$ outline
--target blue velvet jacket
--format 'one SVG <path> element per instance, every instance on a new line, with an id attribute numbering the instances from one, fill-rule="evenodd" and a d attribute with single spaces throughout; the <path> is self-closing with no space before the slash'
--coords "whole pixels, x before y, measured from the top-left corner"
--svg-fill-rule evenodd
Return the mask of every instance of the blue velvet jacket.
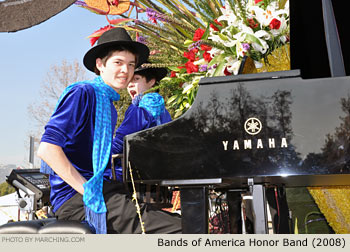
<path id="1" fill-rule="evenodd" d="M 90 85 L 81 84 L 72 88 L 57 106 L 56 110 L 45 127 L 45 131 L 42 137 L 41 141 L 46 142 L 60 146 L 72 164 L 79 172 L 83 176 L 88 180 L 93 176 L 92 154 L 95 119 L 96 98 L 94 88 Z M 112 149 L 111 154 L 122 153 L 123 145 L 123 137 L 128 134 L 157 125 L 156 119 L 145 109 L 132 104 L 125 113 L 125 118 L 122 124 L 118 129 L 112 143 Z M 50 175 L 50 180 L 51 190 L 50 199 L 54 212 L 66 201 L 72 197 L 77 193 L 74 189 L 61 179 L 57 174 Z M 117 119 L 117 112 L 111 102 L 111 121 L 112 125 L 116 125 Z M 104 180 L 111 180 L 111 165 L 109 162 L 104 173 Z M 162 121 L 166 122 L 171 120 L 169 113 L 165 110 L 163 115 L 161 115 Z M 122 177 L 122 172 L 120 164 L 116 168 L 116 173 L 119 181 Z"/>

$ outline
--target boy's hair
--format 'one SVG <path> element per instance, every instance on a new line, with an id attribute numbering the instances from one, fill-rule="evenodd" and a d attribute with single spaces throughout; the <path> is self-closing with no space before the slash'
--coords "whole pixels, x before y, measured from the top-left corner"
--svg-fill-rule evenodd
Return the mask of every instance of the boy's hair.
<path id="1" fill-rule="evenodd" d="M 139 75 L 145 78 L 147 82 L 152 81 L 150 80 L 155 79 L 155 84 L 152 86 L 154 87 L 160 83 L 157 80 L 157 75 L 156 73 L 157 69 L 151 68 L 148 69 L 143 71 L 137 72 L 135 74 Z"/>
<path id="2" fill-rule="evenodd" d="M 107 61 L 112 55 L 114 52 L 119 51 L 117 52 L 125 51 L 129 52 L 135 55 L 135 65 L 137 65 L 139 56 L 135 48 L 126 46 L 124 45 L 119 45 L 117 46 L 112 46 L 105 49 L 101 52 L 99 54 L 97 58 L 101 58 L 103 65 L 105 66 Z M 94 67 L 94 71 L 96 75 L 100 75 L 100 71 L 98 70 L 96 66 Z"/>

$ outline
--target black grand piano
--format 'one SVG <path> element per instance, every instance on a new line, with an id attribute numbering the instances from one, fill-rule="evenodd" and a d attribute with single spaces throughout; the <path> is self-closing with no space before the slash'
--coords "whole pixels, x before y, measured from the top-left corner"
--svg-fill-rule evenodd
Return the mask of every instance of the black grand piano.
<path id="1" fill-rule="evenodd" d="M 291 70 L 287 71 L 209 78 L 202 78 L 194 104 L 183 116 L 169 123 L 133 134 L 125 137 L 124 164 L 124 179 L 130 181 L 129 168 L 131 167 L 134 179 L 145 183 L 179 187 L 181 192 L 181 208 L 183 228 L 183 233 L 208 233 L 208 188 L 251 188 L 256 219 L 255 228 L 256 233 L 266 233 L 266 211 L 263 204 L 265 199 L 264 188 L 268 185 L 274 185 L 290 187 L 301 186 L 350 185 L 350 59 L 349 40 L 346 36 L 347 17 L 343 10 L 350 6 L 343 1 L 294 1 L 290 0 L 291 38 Z"/>

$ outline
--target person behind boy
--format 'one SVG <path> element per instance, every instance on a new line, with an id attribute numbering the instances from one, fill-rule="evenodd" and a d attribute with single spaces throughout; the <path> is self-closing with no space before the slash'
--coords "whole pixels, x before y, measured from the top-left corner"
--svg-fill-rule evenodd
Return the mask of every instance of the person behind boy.
<path id="1" fill-rule="evenodd" d="M 123 140 L 124 136 L 171 121 L 171 117 L 169 113 L 166 109 L 163 97 L 156 92 L 144 94 L 148 90 L 157 85 L 160 80 L 164 78 L 167 74 L 166 68 L 152 67 L 151 63 L 148 62 L 135 70 L 133 78 L 127 88 L 129 94 L 132 99 L 132 103 L 125 112 L 125 116 L 123 121 L 116 131 L 115 138 L 113 139 L 112 150 L 113 154 L 123 153 Z M 116 177 L 117 181 L 122 181 L 122 168 L 120 158 L 116 162 L 115 167 Z"/>
<path id="2" fill-rule="evenodd" d="M 142 226 L 131 197 L 125 192 L 123 184 L 110 181 L 111 167 L 111 147 L 113 130 L 117 120 L 117 113 L 112 102 L 119 99 L 118 91 L 126 87 L 133 76 L 135 68 L 147 60 L 149 53 L 148 47 L 143 44 L 133 41 L 124 28 L 114 28 L 102 34 L 96 45 L 85 54 L 83 62 L 87 69 L 94 72 L 98 75 L 94 80 L 75 83 L 66 88 L 59 100 L 56 108 L 45 128 L 38 151 L 38 155 L 42 160 L 42 171 L 50 174 L 50 180 L 51 190 L 50 199 L 55 215 L 58 219 L 87 221 L 99 233 L 142 233 Z M 161 211 L 149 210 L 146 205 L 141 205 L 141 213 L 146 233 L 181 233 L 181 219 L 167 214 Z"/>

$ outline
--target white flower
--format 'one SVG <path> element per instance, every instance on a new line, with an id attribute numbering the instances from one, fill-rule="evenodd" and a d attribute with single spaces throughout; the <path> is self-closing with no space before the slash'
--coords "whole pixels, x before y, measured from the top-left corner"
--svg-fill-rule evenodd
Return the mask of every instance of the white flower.
<path id="1" fill-rule="evenodd" d="M 284 35 L 280 37 L 280 41 L 284 44 L 286 43 L 287 39 L 288 38 Z"/>
<path id="2" fill-rule="evenodd" d="M 215 71 L 215 68 L 210 68 L 207 70 L 206 77 L 212 77 Z"/>
<path id="3" fill-rule="evenodd" d="M 263 38 L 265 40 L 271 40 L 271 35 L 267 32 L 264 30 L 260 30 L 254 33 L 254 35 L 258 38 Z"/>
<path id="4" fill-rule="evenodd" d="M 241 64 L 241 60 L 238 60 L 234 58 L 230 57 L 227 57 L 225 58 L 227 62 L 227 70 L 232 73 L 234 73 L 234 75 L 237 75 Z"/>
<path id="5" fill-rule="evenodd" d="M 217 21 L 219 22 L 224 20 L 225 22 L 226 20 L 229 26 L 238 24 L 239 21 L 230 7 L 230 3 L 229 5 L 228 1 L 225 1 L 225 8 L 221 8 L 221 12 L 224 14 L 218 18 Z"/>
<path id="6" fill-rule="evenodd" d="M 268 46 L 266 42 L 264 41 L 263 40 L 264 44 L 263 46 L 262 46 L 257 43 L 253 42 L 255 43 L 252 43 L 252 48 L 253 46 L 254 50 L 261 52 L 262 54 L 266 53 L 266 52 L 268 48 Z"/>
<path id="7" fill-rule="evenodd" d="M 258 6 L 251 6 L 250 9 L 257 21 L 261 24 L 261 28 L 268 26 L 269 26 L 270 22 L 275 18 L 279 20 L 280 20 L 280 16 L 281 16 L 284 14 L 288 15 L 288 12 L 284 9 L 278 10 L 278 1 L 274 2 L 273 2 L 268 6 L 267 6 L 266 10 L 263 9 Z"/>
<path id="8" fill-rule="evenodd" d="M 241 32 L 237 33 L 238 34 L 233 35 L 234 38 L 240 42 L 241 42 L 245 41 L 246 35 L 247 34 L 252 34 L 253 36 L 254 32 L 251 28 L 246 26 L 242 26 Z"/>
<path id="9" fill-rule="evenodd" d="M 244 50 L 242 44 L 243 43 L 241 43 L 238 41 L 237 40 L 236 47 L 236 53 L 238 57 L 244 57 Z"/>
<path id="10" fill-rule="evenodd" d="M 207 63 L 204 58 L 202 58 L 198 60 L 193 62 L 194 65 L 198 65 L 207 64 Z"/>
<path id="11" fill-rule="evenodd" d="M 213 59 L 215 56 L 221 55 L 219 54 L 225 53 L 220 49 L 218 49 L 214 47 L 212 49 L 208 51 L 208 52 Z"/>
<path id="12" fill-rule="evenodd" d="M 254 33 L 254 32 L 251 28 L 244 25 L 243 27 L 242 25 L 242 32 L 240 32 L 233 36 L 238 40 L 237 45 L 242 42 L 248 42 L 252 44 L 254 48 L 260 52 L 264 53 L 268 50 L 268 45 L 265 40 L 270 39 L 271 39 L 271 37 L 266 31 L 262 30 L 260 30 Z M 255 41 L 252 39 L 259 41 L 261 45 L 260 45 Z M 237 51 L 241 49 L 240 48 L 236 48 Z M 238 51 L 237 52 L 237 56 L 241 54 L 238 54 Z"/>
<path id="13" fill-rule="evenodd" d="M 188 92 L 186 91 L 189 91 L 193 86 L 193 84 L 191 83 L 185 82 L 182 86 L 183 90 L 182 94 L 183 92 L 184 94 Z"/>
<path id="14" fill-rule="evenodd" d="M 208 39 L 213 41 L 216 42 L 221 43 L 222 41 L 222 40 L 217 34 L 211 33 L 210 32 L 210 37 L 209 35 Z"/>

